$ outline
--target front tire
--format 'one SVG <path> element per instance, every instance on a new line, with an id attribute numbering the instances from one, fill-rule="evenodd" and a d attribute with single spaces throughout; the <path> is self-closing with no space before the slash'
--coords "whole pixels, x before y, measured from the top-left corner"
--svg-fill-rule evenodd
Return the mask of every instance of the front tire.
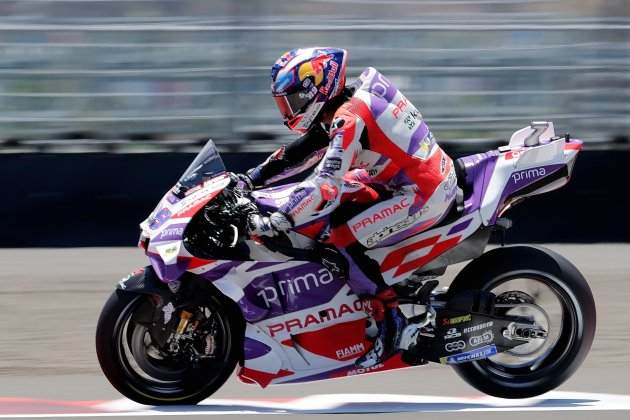
<path id="1" fill-rule="evenodd" d="M 507 363 L 506 358 L 519 359 L 518 350 L 512 355 L 502 353 L 486 359 L 453 366 L 455 370 L 467 383 L 484 393 L 500 398 L 526 398 L 540 395 L 557 387 L 569 378 L 581 364 L 589 351 L 595 334 L 596 322 L 595 304 L 588 284 L 577 268 L 561 255 L 543 247 L 518 245 L 494 249 L 468 264 L 455 278 L 448 292 L 449 296 L 464 290 L 477 289 L 495 293 L 499 290 L 510 290 L 511 285 L 531 285 L 551 291 L 550 295 L 556 299 L 559 316 L 550 318 L 550 334 L 556 337 L 546 350 L 529 360 L 524 355 L 522 363 Z M 524 290 L 513 290 L 520 293 Z"/>
<path id="2" fill-rule="evenodd" d="M 153 405 L 195 404 L 211 395 L 220 388 L 233 372 L 242 350 L 241 326 L 233 313 L 233 309 L 216 297 L 209 297 L 204 304 L 216 317 L 220 336 L 216 358 L 204 361 L 194 366 L 180 360 L 171 360 L 158 354 L 148 332 L 147 321 L 152 319 L 155 303 L 160 300 L 155 296 L 115 290 L 106 303 L 98 321 L 96 335 L 96 349 L 99 362 L 105 375 L 113 386 L 126 397 L 142 404 Z"/>

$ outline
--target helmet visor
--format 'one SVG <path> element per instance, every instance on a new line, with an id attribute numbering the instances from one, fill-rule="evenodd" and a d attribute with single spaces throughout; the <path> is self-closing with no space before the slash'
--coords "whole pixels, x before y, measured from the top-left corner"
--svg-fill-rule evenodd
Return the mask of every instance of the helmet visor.
<path id="1" fill-rule="evenodd" d="M 312 98 L 310 98 L 302 92 L 293 92 L 295 93 L 288 94 L 281 96 L 274 96 L 277 105 L 284 120 L 287 121 L 293 118 L 298 114 L 311 102 Z"/>

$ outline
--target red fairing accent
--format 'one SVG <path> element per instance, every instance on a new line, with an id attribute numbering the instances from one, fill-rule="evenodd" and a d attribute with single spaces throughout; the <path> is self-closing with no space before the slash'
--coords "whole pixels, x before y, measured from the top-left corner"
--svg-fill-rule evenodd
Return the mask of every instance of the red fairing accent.
<path id="1" fill-rule="evenodd" d="M 188 208 L 181 212 L 175 214 L 172 218 L 179 218 L 192 217 L 204 206 L 216 196 L 224 189 L 221 188 L 216 191 L 210 192 L 209 191 L 208 195 L 204 196 Z"/>
<path id="2" fill-rule="evenodd" d="M 319 235 L 324 227 L 328 224 L 326 218 L 311 224 L 305 225 L 306 226 L 296 228 L 295 231 L 299 233 L 312 239 L 316 239 Z"/>
<path id="3" fill-rule="evenodd" d="M 272 380 L 292 375 L 296 372 L 291 371 L 283 369 L 274 374 L 267 372 L 260 371 L 245 367 L 241 367 L 238 373 L 239 379 L 246 383 L 258 383 L 261 387 L 265 388 Z"/>
<path id="4" fill-rule="evenodd" d="M 370 349 L 372 344 L 365 338 L 365 319 L 357 320 L 338 324 L 315 331 L 302 333 L 293 337 L 293 341 L 309 352 L 331 359 L 343 361 L 356 359 Z"/>
<path id="5" fill-rule="evenodd" d="M 372 373 L 402 368 L 410 367 L 412 365 L 409 365 L 403 361 L 400 353 L 397 353 L 382 363 L 381 363 L 369 368 L 361 368 L 353 366 L 346 370 L 339 372 L 335 372 L 330 375 L 330 378 L 335 378 L 359 375 L 368 373 Z"/>
<path id="6" fill-rule="evenodd" d="M 212 260 L 203 259 L 195 257 L 188 258 L 184 257 L 184 258 L 189 259 L 189 262 L 188 269 L 194 269 L 214 262 L 218 260 Z M 178 257 L 178 261 L 181 257 Z"/>
<path id="7" fill-rule="evenodd" d="M 416 269 L 421 267 L 429 262 L 444 252 L 456 245 L 457 245 L 461 237 L 462 236 L 457 236 L 438 243 L 433 247 L 429 254 L 406 263 L 400 265 L 394 274 L 394 277 L 396 277 L 406 273 L 414 271 Z"/>
<path id="8" fill-rule="evenodd" d="M 583 143 L 581 142 L 568 142 L 570 143 L 565 143 L 564 150 L 581 150 L 583 146 Z"/>
<path id="9" fill-rule="evenodd" d="M 419 249 L 436 244 L 439 241 L 440 235 L 435 236 L 431 237 L 395 250 L 387 255 L 380 267 L 381 272 L 386 272 L 401 264 L 406 256 L 412 252 Z"/>
<path id="10" fill-rule="evenodd" d="M 331 230 L 330 242 L 339 248 L 345 248 L 357 241 L 356 240 L 347 224 L 343 224 Z"/>

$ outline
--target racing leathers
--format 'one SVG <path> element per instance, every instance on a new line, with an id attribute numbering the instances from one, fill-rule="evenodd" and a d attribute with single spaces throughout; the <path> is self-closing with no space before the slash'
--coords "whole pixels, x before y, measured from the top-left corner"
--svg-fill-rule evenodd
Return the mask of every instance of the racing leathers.
<path id="1" fill-rule="evenodd" d="M 285 204 L 270 218 L 276 229 L 282 230 L 292 227 L 297 230 L 315 223 L 338 208 L 342 197 L 345 183 L 353 181 L 378 188 L 380 200 L 355 214 L 346 215 L 337 224 L 333 214 L 330 241 L 354 264 L 350 264 L 350 285 L 371 280 L 374 286 L 369 295 L 382 295 L 388 287 L 380 275 L 380 269 L 377 263 L 365 256 L 365 249 L 394 243 L 437 224 L 448 212 L 454 200 L 456 191 L 456 178 L 452 160 L 439 146 L 417 108 L 387 79 L 374 68 L 367 68 L 349 89 L 354 92 L 335 112 L 327 138 L 322 139 L 319 127 L 297 141 L 298 145 L 281 149 L 275 153 L 263 164 L 248 173 L 255 184 L 261 184 L 261 178 L 273 182 L 319 162 L 312 175 L 298 185 Z M 293 152 L 297 158 L 293 166 L 279 164 Z M 377 363 L 378 355 L 366 361 L 367 365 Z M 397 310 L 389 298 L 386 307 Z M 281 166 L 287 166 L 280 173 L 276 173 Z M 265 172 L 272 175 L 265 179 Z"/>

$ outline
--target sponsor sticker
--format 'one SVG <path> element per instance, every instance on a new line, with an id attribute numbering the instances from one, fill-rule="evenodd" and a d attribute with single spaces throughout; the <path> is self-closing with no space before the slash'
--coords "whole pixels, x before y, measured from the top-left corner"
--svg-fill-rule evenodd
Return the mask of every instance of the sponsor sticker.
<path id="1" fill-rule="evenodd" d="M 494 339 L 494 335 L 492 331 L 488 330 L 477 336 L 473 336 L 469 338 L 469 342 L 470 346 L 475 347 L 485 344 L 491 343 Z"/>
<path id="2" fill-rule="evenodd" d="M 341 169 L 342 165 L 342 160 L 339 158 L 334 157 L 330 158 L 327 158 L 324 163 L 324 169 L 333 171 L 337 171 Z"/>
<path id="3" fill-rule="evenodd" d="M 470 322 L 472 317 L 471 318 L 471 314 L 466 314 L 468 315 L 464 315 L 451 318 L 443 318 L 442 323 L 443 326 L 450 325 L 455 325 L 466 322 Z M 466 333 L 466 329 L 464 329 L 464 333 Z"/>
<path id="4" fill-rule="evenodd" d="M 533 180 L 542 177 L 546 175 L 546 170 L 543 166 L 538 168 L 533 168 L 514 172 L 511 176 L 514 183 L 518 183 L 522 181 Z"/>
<path id="5" fill-rule="evenodd" d="M 464 341 L 462 340 L 446 343 L 445 348 L 446 352 L 452 352 L 459 351 L 465 349 L 466 345 Z"/>
<path id="6" fill-rule="evenodd" d="M 476 360 L 484 359 L 493 355 L 497 354 L 497 350 L 495 345 L 491 345 L 483 347 L 477 349 L 466 352 L 448 356 L 440 358 L 440 363 L 445 364 L 454 364 L 463 363 Z"/>
<path id="7" fill-rule="evenodd" d="M 402 220 L 391 226 L 388 226 L 376 232 L 369 236 L 366 240 L 366 245 L 370 247 L 385 239 L 393 234 L 402 230 L 412 225 L 418 220 L 429 210 L 429 206 L 427 205 L 411 216 L 409 216 Z"/>
<path id="8" fill-rule="evenodd" d="M 444 339 L 451 339 L 461 337 L 462 334 L 456 329 L 458 328 L 450 328 L 446 333 L 444 336 Z"/>
<path id="9" fill-rule="evenodd" d="M 336 350 L 336 355 L 337 359 L 341 360 L 345 360 L 354 356 L 365 353 L 365 345 L 361 342 L 348 347 Z"/>
<path id="10" fill-rule="evenodd" d="M 337 307 L 330 307 L 320 310 L 315 313 L 308 313 L 296 318 L 287 319 L 283 322 L 275 324 L 266 325 L 271 338 L 280 333 L 284 334 L 286 333 L 291 334 L 296 330 L 300 330 L 308 327 L 312 325 L 318 325 L 330 322 L 351 314 L 358 312 L 364 313 L 364 309 L 361 300 L 357 299 L 351 304 L 344 303 Z"/>
<path id="11" fill-rule="evenodd" d="M 480 324 L 474 325 L 470 327 L 464 328 L 463 331 L 466 334 L 472 332 L 478 331 L 489 328 L 493 327 L 493 323 L 494 322 L 491 321 Z"/>
<path id="12" fill-rule="evenodd" d="M 393 205 L 380 210 L 365 218 L 357 222 L 352 225 L 352 229 L 355 233 L 362 229 L 367 227 L 378 223 L 402 211 L 411 205 L 408 200 L 407 197 L 403 197 L 399 202 L 393 204 Z"/>
<path id="13" fill-rule="evenodd" d="M 275 286 L 267 286 L 260 290 L 256 295 L 262 298 L 266 307 L 271 309 L 274 302 L 280 302 L 280 297 L 284 297 L 288 295 L 293 297 L 331 283 L 334 279 L 329 270 L 322 268 L 315 272 L 310 272 L 305 274 L 282 280 L 278 280 Z"/>

